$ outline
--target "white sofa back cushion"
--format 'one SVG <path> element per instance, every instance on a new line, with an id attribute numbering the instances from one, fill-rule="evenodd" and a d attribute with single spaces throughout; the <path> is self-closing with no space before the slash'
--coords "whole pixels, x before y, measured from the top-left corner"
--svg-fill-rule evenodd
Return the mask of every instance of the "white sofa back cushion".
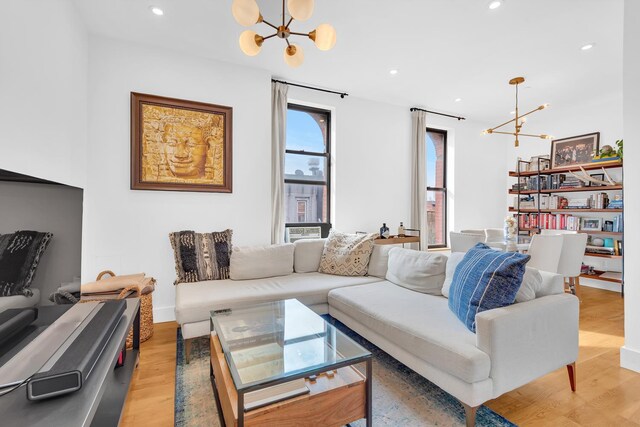
<path id="1" fill-rule="evenodd" d="M 296 273 L 303 273 L 316 272 L 318 271 L 326 239 L 301 239 L 293 243 L 295 248 L 294 257 L 294 269 Z"/>
<path id="2" fill-rule="evenodd" d="M 277 245 L 263 246 L 233 247 L 230 264 L 230 278 L 233 280 L 242 280 L 255 279 L 287 275 L 293 273 L 294 256 L 294 244 Z"/>
<path id="3" fill-rule="evenodd" d="M 445 277 L 445 273 L 447 257 L 441 254 L 434 254 L 413 250 L 399 248 L 395 247 L 389 251 L 388 269 L 386 275 L 386 280 L 403 287 L 420 292 L 435 295 L 441 295 L 441 291 Z"/>
<path id="4" fill-rule="evenodd" d="M 387 272 L 388 268 L 389 252 L 394 247 L 389 245 L 380 245 L 374 244 L 373 250 L 370 259 L 368 269 L 368 275 L 385 279 Z"/>

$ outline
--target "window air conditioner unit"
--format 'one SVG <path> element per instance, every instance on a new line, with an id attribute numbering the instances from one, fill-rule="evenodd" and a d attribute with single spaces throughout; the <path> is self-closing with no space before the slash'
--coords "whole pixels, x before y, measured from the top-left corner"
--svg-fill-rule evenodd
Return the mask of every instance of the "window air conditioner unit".
<path id="1" fill-rule="evenodd" d="M 315 227 L 287 227 L 285 233 L 285 242 L 292 243 L 298 240 L 305 239 L 310 239 L 321 238 L 321 226 Z"/>

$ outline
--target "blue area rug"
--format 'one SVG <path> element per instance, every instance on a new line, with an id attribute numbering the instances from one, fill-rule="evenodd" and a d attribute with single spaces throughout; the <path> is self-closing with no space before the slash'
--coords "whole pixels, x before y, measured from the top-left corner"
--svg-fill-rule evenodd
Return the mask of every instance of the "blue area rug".
<path id="1" fill-rule="evenodd" d="M 423 377 L 390 356 L 330 316 L 322 316 L 372 353 L 374 357 L 373 408 L 373 426 L 465 426 L 464 408 L 456 399 Z M 209 345 L 208 338 L 204 337 L 192 340 L 191 364 L 185 364 L 183 343 L 180 329 L 178 328 L 175 405 L 175 427 L 220 426 L 211 384 L 209 377 Z M 477 410 L 476 426 L 516 426 L 484 405 Z M 354 427 L 365 426 L 364 419 L 350 424 Z"/>

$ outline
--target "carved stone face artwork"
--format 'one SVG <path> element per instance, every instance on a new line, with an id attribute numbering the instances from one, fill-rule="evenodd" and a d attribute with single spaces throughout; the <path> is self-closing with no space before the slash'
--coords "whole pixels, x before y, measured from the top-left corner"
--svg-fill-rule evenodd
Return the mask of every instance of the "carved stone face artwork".
<path id="1" fill-rule="evenodd" d="M 188 124 L 167 124 L 164 128 L 163 143 L 164 141 L 164 150 L 169 169 L 173 175 L 178 178 L 202 178 L 205 174 L 205 165 L 209 148 L 209 143 L 205 140 L 202 129 Z"/>

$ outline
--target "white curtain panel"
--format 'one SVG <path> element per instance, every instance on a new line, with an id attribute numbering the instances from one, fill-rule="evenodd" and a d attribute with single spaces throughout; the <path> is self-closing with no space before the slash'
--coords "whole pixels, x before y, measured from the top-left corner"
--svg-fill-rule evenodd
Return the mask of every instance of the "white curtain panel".
<path id="1" fill-rule="evenodd" d="M 276 82 L 272 82 L 272 216 L 271 239 L 272 244 L 279 244 L 284 243 L 285 231 L 284 182 L 285 150 L 286 148 L 286 131 L 287 101 L 288 85 Z"/>
<path id="2" fill-rule="evenodd" d="M 417 110 L 412 112 L 412 154 L 411 187 L 411 228 L 419 229 L 421 237 L 421 247 L 425 252 L 428 248 L 428 229 L 425 210 L 426 182 L 426 112 Z"/>

